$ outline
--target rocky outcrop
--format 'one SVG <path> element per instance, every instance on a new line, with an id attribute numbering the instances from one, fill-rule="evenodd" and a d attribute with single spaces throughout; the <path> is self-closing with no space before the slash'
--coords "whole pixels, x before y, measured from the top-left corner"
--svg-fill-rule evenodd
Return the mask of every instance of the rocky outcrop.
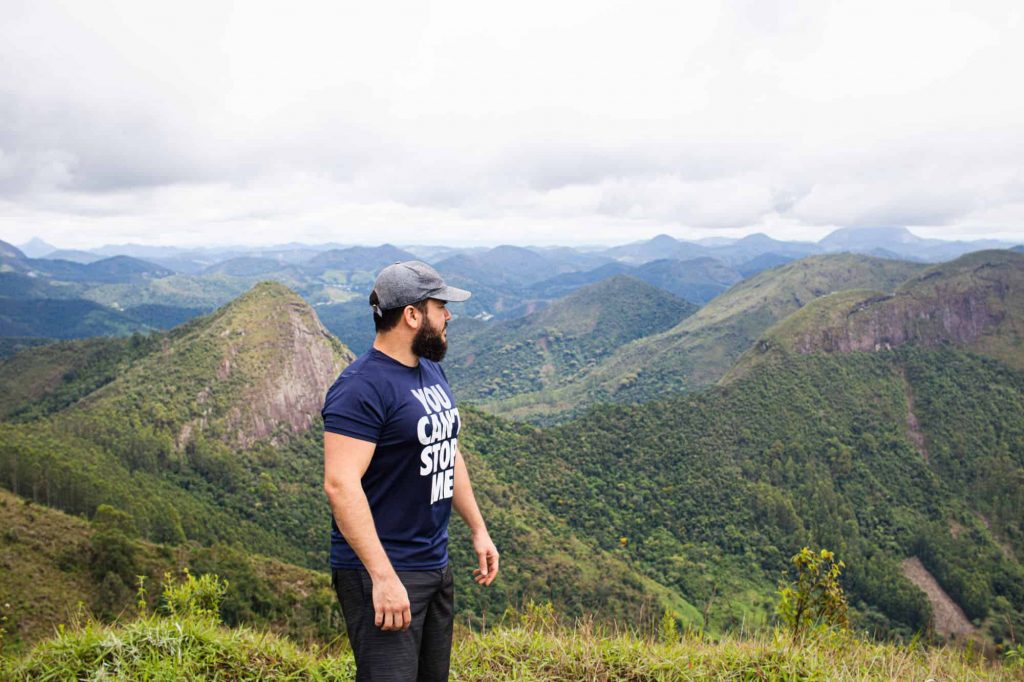
<path id="1" fill-rule="evenodd" d="M 893 348 L 909 343 L 931 346 L 949 343 L 991 355 L 1019 368 L 1024 368 L 1024 258 L 1004 250 L 973 254 L 932 269 L 901 287 L 894 294 L 870 296 L 828 316 L 828 322 L 822 324 L 790 325 L 784 344 L 801 353 L 820 351 L 831 352 L 876 351 Z"/>
<path id="2" fill-rule="evenodd" d="M 241 446 L 247 446 L 258 440 L 271 436 L 281 426 L 294 433 L 299 433 L 311 427 L 314 419 L 320 412 L 326 390 L 341 371 L 355 356 L 347 349 L 339 354 L 331 336 L 307 304 L 299 302 L 288 303 L 287 323 L 282 330 L 284 334 L 280 340 L 283 351 L 279 356 L 280 363 L 252 392 L 247 405 L 235 408 L 236 440 Z"/>
<path id="3" fill-rule="evenodd" d="M 234 448 L 245 449 L 266 438 L 276 444 L 311 427 L 320 411 L 327 388 L 354 357 L 350 350 L 333 337 L 320 322 L 312 308 L 293 292 L 279 283 L 264 282 L 175 337 L 159 358 L 151 358 L 138 369 L 157 396 L 172 394 L 188 401 L 183 407 L 191 417 L 176 427 L 175 443 L 181 449 L 199 435 L 218 438 Z M 178 377 L 170 384 L 160 378 L 171 376 Z"/>

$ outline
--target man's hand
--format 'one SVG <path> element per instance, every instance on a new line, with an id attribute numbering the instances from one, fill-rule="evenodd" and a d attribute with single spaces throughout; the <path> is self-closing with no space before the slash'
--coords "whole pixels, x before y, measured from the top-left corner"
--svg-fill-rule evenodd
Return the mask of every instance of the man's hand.
<path id="1" fill-rule="evenodd" d="M 372 592 L 372 598 L 375 615 L 375 625 L 383 631 L 404 630 L 408 628 L 411 622 L 410 604 L 406 588 L 395 573 L 393 576 L 373 581 Z"/>
<path id="2" fill-rule="evenodd" d="M 473 570 L 474 579 L 478 584 L 489 586 L 497 576 L 499 569 L 499 553 L 486 530 L 473 534 L 473 545 L 478 558 L 479 567 Z"/>

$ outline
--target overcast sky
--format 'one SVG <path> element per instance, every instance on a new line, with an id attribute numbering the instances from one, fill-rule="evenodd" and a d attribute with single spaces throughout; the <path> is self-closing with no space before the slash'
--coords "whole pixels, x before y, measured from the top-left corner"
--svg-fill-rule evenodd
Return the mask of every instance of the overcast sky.
<path id="1" fill-rule="evenodd" d="M 109 243 L 198 244 L 306 242 L 480 244 L 620 243 L 666 233 L 682 238 L 768 233 L 778 238 L 818 239 L 837 226 L 905 225 L 923 237 L 1024 239 L 1024 10 L 1019 2 L 901 2 L 644 1 L 506 2 L 185 2 L 0 0 L 0 239 L 21 244 L 35 235 L 65 248 Z"/>

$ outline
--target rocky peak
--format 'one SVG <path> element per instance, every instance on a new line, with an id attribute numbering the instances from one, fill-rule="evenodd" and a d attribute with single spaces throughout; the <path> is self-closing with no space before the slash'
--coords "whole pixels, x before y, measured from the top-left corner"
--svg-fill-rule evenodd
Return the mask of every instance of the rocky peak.
<path id="1" fill-rule="evenodd" d="M 819 351 L 830 352 L 877 351 L 912 343 L 928 346 L 950 343 L 996 358 L 1016 368 L 1024 369 L 1024 256 L 1008 251 L 992 250 L 972 253 L 952 261 L 929 268 L 906 282 L 891 294 L 872 292 L 849 292 L 819 299 L 783 321 L 767 333 L 758 345 L 763 351 L 777 345 L 803 353 Z"/>
<path id="2" fill-rule="evenodd" d="M 152 415 L 172 430 L 178 447 L 183 447 L 198 434 L 220 439 L 235 447 L 246 448 L 263 439 L 279 441 L 309 428 L 319 413 L 326 390 L 354 355 L 325 329 L 310 306 L 288 288 L 276 282 L 260 282 L 249 291 L 209 315 L 193 320 L 170 332 L 160 350 L 136 363 L 124 376 L 103 389 L 99 402 L 116 406 L 132 395 L 135 403 L 119 409 L 141 410 L 143 419 Z"/>

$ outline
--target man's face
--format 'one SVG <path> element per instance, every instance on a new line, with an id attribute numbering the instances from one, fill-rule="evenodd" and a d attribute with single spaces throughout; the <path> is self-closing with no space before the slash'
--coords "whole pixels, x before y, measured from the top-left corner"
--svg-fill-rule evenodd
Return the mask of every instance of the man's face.
<path id="1" fill-rule="evenodd" d="M 447 310 L 445 302 L 434 299 L 427 299 L 427 313 L 412 342 L 412 352 L 419 357 L 439 362 L 444 358 L 447 348 L 446 330 L 448 321 L 451 317 L 451 313 Z"/>

